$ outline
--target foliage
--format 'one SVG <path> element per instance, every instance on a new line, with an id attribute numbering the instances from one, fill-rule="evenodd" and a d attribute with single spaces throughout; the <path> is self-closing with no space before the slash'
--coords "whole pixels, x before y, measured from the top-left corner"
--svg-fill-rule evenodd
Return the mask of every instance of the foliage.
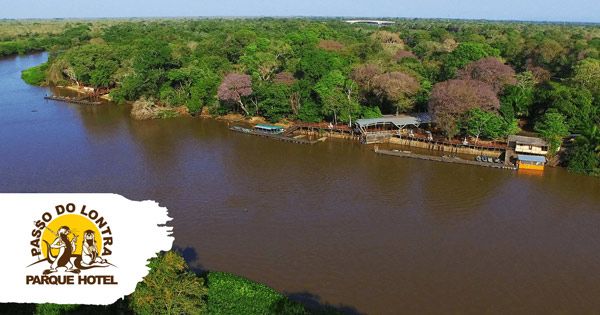
<path id="1" fill-rule="evenodd" d="M 502 92 L 505 87 L 509 85 L 513 85 L 517 83 L 515 76 L 515 71 L 510 66 L 506 65 L 494 57 L 488 57 L 469 63 L 462 69 L 458 71 L 457 78 L 465 80 L 466 79 L 478 80 L 490 84 L 496 93 Z"/>
<path id="2" fill-rule="evenodd" d="M 462 68 L 471 62 L 492 56 L 500 56 L 500 51 L 484 43 L 466 42 L 458 45 L 459 46 L 448 55 L 445 61 L 444 76 L 449 79 L 454 77 L 458 69 Z"/>
<path id="3" fill-rule="evenodd" d="M 496 139 L 508 136 L 508 135 L 517 133 L 519 130 L 516 124 L 516 120 L 507 121 L 498 115 L 490 112 L 484 111 L 479 108 L 474 108 L 465 113 L 462 119 L 462 126 L 468 135 L 476 137 L 476 144 L 479 138 Z"/>
<path id="4" fill-rule="evenodd" d="M 280 84 L 264 84 L 257 87 L 256 92 L 257 97 L 260 101 L 257 103 L 258 113 L 272 122 L 276 122 L 290 115 L 292 108 L 290 102 L 292 91 L 291 87 L 282 83 Z"/>
<path id="5" fill-rule="evenodd" d="M 547 111 L 535 125 L 535 129 L 549 144 L 549 154 L 556 154 L 562 142 L 562 139 L 569 134 L 567 125 L 565 122 L 565 117 L 561 114 L 555 111 Z"/>
<path id="6" fill-rule="evenodd" d="M 534 102 L 534 95 L 535 83 L 533 75 L 529 70 L 516 76 L 516 84 L 506 87 L 501 97 L 501 102 L 500 111 L 506 119 L 511 119 L 515 117 L 528 117 L 532 106 Z"/>
<path id="7" fill-rule="evenodd" d="M 592 175 L 600 176 L 600 125 L 590 125 L 583 129 L 580 135 L 576 139 L 576 144 L 570 151 L 568 157 L 568 164 L 569 170 L 581 173 L 584 173 Z"/>
<path id="8" fill-rule="evenodd" d="M 598 121 L 600 112 L 598 105 L 593 104 L 593 98 L 591 94 L 588 90 L 563 84 L 553 82 L 548 85 L 548 89 L 541 91 L 538 98 L 539 106 L 543 106 L 560 113 L 565 117 L 568 129 L 574 131 L 580 130 L 584 126 L 588 125 Z"/>
<path id="9" fill-rule="evenodd" d="M 378 108 L 380 107 L 368 107 L 364 106 L 366 107 L 362 107 L 362 112 L 361 117 L 364 118 L 378 118 L 382 117 L 382 114 L 380 109 Z"/>
<path id="10" fill-rule="evenodd" d="M 358 89 L 355 82 L 347 78 L 338 70 L 333 70 L 322 78 L 316 85 L 314 89 L 319 96 L 323 104 L 323 113 L 327 115 L 332 115 L 336 124 L 339 117 L 341 122 L 348 122 L 352 120 L 352 117 L 359 113 L 360 109 L 357 99 L 356 91 Z"/>
<path id="11" fill-rule="evenodd" d="M 400 112 L 409 112 L 413 110 L 415 100 L 414 98 L 420 90 L 420 86 L 417 80 L 413 77 L 405 73 L 396 71 L 398 72 L 392 72 L 379 75 L 374 79 L 374 94 L 389 101 L 393 104 L 396 110 L 396 115 Z"/>
<path id="12" fill-rule="evenodd" d="M 585 88 L 591 92 L 595 97 L 600 97 L 600 60 L 588 58 L 577 63 L 574 70 L 574 74 L 573 81 L 579 86 Z"/>
<path id="13" fill-rule="evenodd" d="M 429 102 L 429 111 L 432 115 L 434 120 L 443 131 L 450 137 L 454 136 L 460 116 L 474 108 L 478 108 L 487 111 L 496 111 L 499 107 L 499 101 L 491 87 L 483 82 L 474 80 L 451 80 L 437 83 L 433 88 Z"/>
<path id="14" fill-rule="evenodd" d="M 322 114 L 319 107 L 318 106 L 314 101 L 310 100 L 308 100 L 301 106 L 298 112 L 297 118 L 302 121 L 309 122 L 320 122 L 322 119 Z"/>
<path id="15" fill-rule="evenodd" d="M 183 258 L 175 253 L 170 251 L 150 260 L 149 266 L 150 270 L 149 274 L 137 286 L 131 297 L 131 307 L 138 314 L 199 314 L 203 313 L 205 306 L 204 299 L 207 293 L 203 279 L 197 276 L 189 270 Z"/>
<path id="16" fill-rule="evenodd" d="M 226 75 L 218 89 L 217 95 L 219 99 L 224 102 L 235 103 L 239 104 L 241 109 L 247 114 L 249 114 L 249 111 L 247 107 L 243 102 L 243 98 L 252 94 L 253 93 L 251 79 L 249 75 L 240 74 L 236 73 L 231 73 Z"/>
<path id="17" fill-rule="evenodd" d="M 46 81 L 46 77 L 47 63 L 43 63 L 43 64 L 36 66 L 30 68 L 22 71 L 21 78 L 27 83 L 31 85 L 43 85 Z"/>
<path id="18" fill-rule="evenodd" d="M 208 294 L 208 313 L 216 315 L 223 314 L 307 314 L 303 306 L 297 303 L 291 301 L 279 293 L 268 287 L 228 273 L 218 272 L 210 272 L 207 277 L 209 289 Z"/>

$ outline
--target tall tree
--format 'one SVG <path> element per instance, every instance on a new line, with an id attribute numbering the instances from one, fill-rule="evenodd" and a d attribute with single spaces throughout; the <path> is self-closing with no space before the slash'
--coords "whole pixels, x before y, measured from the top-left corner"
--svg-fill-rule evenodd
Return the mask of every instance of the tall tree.
<path id="1" fill-rule="evenodd" d="M 540 108 L 546 107 L 561 113 L 565 117 L 568 128 L 572 131 L 577 131 L 588 125 L 598 121 L 600 113 L 600 108 L 594 104 L 594 100 L 590 91 L 584 88 L 571 86 L 554 82 L 551 82 L 546 89 L 541 91 L 537 101 Z"/>
<path id="2" fill-rule="evenodd" d="M 347 78 L 338 70 L 334 70 L 329 73 L 320 80 L 315 86 L 315 90 L 319 96 L 322 102 L 322 109 L 325 115 L 332 115 L 334 119 L 334 123 L 337 123 L 339 118 L 343 121 L 347 121 L 351 123 L 353 115 L 356 115 L 360 109 L 357 99 L 357 86 L 355 82 Z"/>
<path id="3" fill-rule="evenodd" d="M 450 80 L 435 84 L 432 90 L 428 108 L 439 128 L 443 130 L 449 138 L 453 137 L 457 131 L 457 123 L 461 116 L 469 110 L 475 108 L 479 108 L 486 111 L 496 112 L 500 105 L 496 94 L 490 86 L 480 81 L 472 80 Z"/>
<path id="4" fill-rule="evenodd" d="M 600 60 L 588 58 L 579 62 L 575 67 L 573 80 L 576 84 L 589 90 L 596 98 L 600 98 Z"/>
<path id="5" fill-rule="evenodd" d="M 469 79 L 482 81 L 490 85 L 496 93 L 502 92 L 506 86 L 513 85 L 517 83 L 515 71 L 509 66 L 503 63 L 495 57 L 488 57 L 470 63 L 462 69 L 458 71 L 457 78 L 460 79 Z"/>
<path id="6" fill-rule="evenodd" d="M 393 104 L 396 110 L 396 115 L 398 115 L 400 111 L 404 112 L 411 111 L 413 108 L 415 100 L 414 98 L 420 90 L 420 86 L 418 82 L 414 77 L 402 72 L 390 72 L 377 76 L 374 81 L 374 91 L 376 95 L 389 101 Z"/>
<path id="7" fill-rule="evenodd" d="M 150 260 L 149 267 L 151 268 L 149 273 L 142 282 L 138 283 L 136 289 L 132 295 L 131 302 L 132 309 L 138 314 L 202 314 L 205 310 L 205 303 L 203 299 L 207 294 L 208 290 L 204 286 L 203 278 L 197 276 L 192 272 L 188 270 L 188 267 L 183 258 L 174 252 L 169 251 Z"/>
<path id="8" fill-rule="evenodd" d="M 230 73 L 225 76 L 221 84 L 218 89 L 217 95 L 220 101 L 235 103 L 239 105 L 246 115 L 250 115 L 249 111 L 243 100 L 253 92 L 251 79 L 249 75 L 240 74 L 236 73 Z"/>
<path id="9" fill-rule="evenodd" d="M 444 66 L 444 74 L 445 78 L 449 79 L 454 77 L 458 69 L 462 68 L 471 62 L 492 56 L 499 56 L 499 50 L 493 48 L 487 44 L 471 42 L 465 42 L 458 45 L 459 46 L 446 56 Z"/>
<path id="10" fill-rule="evenodd" d="M 549 152 L 552 154 L 556 154 L 562 142 L 563 138 L 567 136 L 569 133 L 568 127 L 565 121 L 565 117 L 561 114 L 552 110 L 545 113 L 541 118 L 535 125 L 535 131 L 539 133 L 550 145 Z"/>
<path id="11" fill-rule="evenodd" d="M 364 91 L 371 92 L 374 86 L 374 82 L 377 76 L 379 76 L 383 72 L 380 66 L 376 64 L 370 63 L 366 63 L 368 64 L 363 64 L 358 66 L 354 68 L 351 74 L 351 78 L 356 81 L 359 85 Z"/>
<path id="12" fill-rule="evenodd" d="M 600 176 L 600 125 L 590 125 L 583 129 L 580 135 L 576 138 L 575 145 L 568 151 L 568 168 L 573 171 L 593 175 Z"/>
<path id="13" fill-rule="evenodd" d="M 511 85 L 506 87 L 501 97 L 501 104 L 500 111 L 506 119 L 511 119 L 518 116 L 528 116 L 534 100 L 535 79 L 533 75 L 530 71 L 527 71 L 516 75 L 516 85 Z"/>
<path id="14" fill-rule="evenodd" d="M 465 113 L 462 119 L 462 125 L 468 135 L 476 137 L 475 143 L 477 144 L 480 137 L 491 139 L 496 139 L 510 135 L 515 133 L 519 130 L 515 120 L 507 121 L 495 113 L 485 111 L 479 108 L 474 108 Z"/>

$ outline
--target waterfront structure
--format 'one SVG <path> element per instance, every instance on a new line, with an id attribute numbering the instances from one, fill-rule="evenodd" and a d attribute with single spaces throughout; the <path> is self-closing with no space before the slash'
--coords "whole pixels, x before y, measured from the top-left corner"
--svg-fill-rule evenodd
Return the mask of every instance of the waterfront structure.
<path id="1" fill-rule="evenodd" d="M 545 156 L 548 152 L 549 144 L 541 138 L 516 135 L 512 135 L 508 137 L 508 144 L 506 154 L 506 159 L 515 159 L 516 154 L 516 163 L 519 169 L 538 170 L 543 170 L 546 162 Z"/>
<path id="2" fill-rule="evenodd" d="M 547 142 L 540 138 L 516 135 L 512 135 L 508 137 L 508 147 L 512 149 L 517 153 L 531 154 L 536 155 L 547 155 L 549 146 Z"/>
<path id="3" fill-rule="evenodd" d="M 537 170 L 541 171 L 544 170 L 544 166 L 546 162 L 545 156 L 533 155 L 518 154 L 517 159 L 517 163 L 518 169 L 523 170 Z"/>
<path id="4" fill-rule="evenodd" d="M 284 132 L 284 128 L 279 126 L 270 125 L 264 124 L 258 124 L 256 125 L 255 125 L 254 129 L 258 131 L 273 134 L 279 134 Z"/>
<path id="5" fill-rule="evenodd" d="M 365 144 L 382 142 L 395 135 L 400 135 L 401 131 L 406 128 L 409 127 L 419 128 L 422 124 L 427 124 L 432 122 L 431 116 L 427 113 L 413 113 L 415 114 L 387 115 L 382 117 L 376 118 L 359 119 L 354 122 L 355 128 L 361 135 L 361 142 Z"/>
<path id="6" fill-rule="evenodd" d="M 347 20 L 344 22 L 351 24 L 365 24 L 382 26 L 386 26 L 395 24 L 396 23 L 392 21 L 376 20 Z"/>

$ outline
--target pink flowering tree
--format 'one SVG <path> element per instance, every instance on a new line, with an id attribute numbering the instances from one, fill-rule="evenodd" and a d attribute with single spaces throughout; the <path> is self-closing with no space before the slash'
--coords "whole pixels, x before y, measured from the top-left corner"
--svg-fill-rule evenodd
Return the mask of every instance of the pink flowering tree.
<path id="1" fill-rule="evenodd" d="M 244 111 L 246 115 L 250 115 L 247 107 L 244 103 L 244 98 L 252 94 L 252 83 L 251 78 L 249 75 L 234 73 L 230 73 L 225 76 L 221 84 L 218 89 L 217 95 L 219 100 L 223 102 L 234 103 L 240 106 L 240 108 Z"/>
<path id="2" fill-rule="evenodd" d="M 458 131 L 458 121 L 461 116 L 470 110 L 477 108 L 491 112 L 495 112 L 499 109 L 500 103 L 494 90 L 490 85 L 478 80 L 450 80 L 435 84 L 432 90 L 428 106 L 428 110 L 439 128 L 450 138 L 456 135 Z"/>

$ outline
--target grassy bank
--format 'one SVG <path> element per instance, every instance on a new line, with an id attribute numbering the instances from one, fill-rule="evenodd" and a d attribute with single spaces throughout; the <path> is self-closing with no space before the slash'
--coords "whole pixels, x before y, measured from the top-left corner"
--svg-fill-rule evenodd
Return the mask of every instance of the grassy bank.
<path id="1" fill-rule="evenodd" d="M 26 69 L 21 72 L 21 78 L 27 83 L 31 85 L 35 85 L 39 86 L 44 84 L 46 81 L 46 77 L 47 63 L 43 63 L 43 64 Z"/>

